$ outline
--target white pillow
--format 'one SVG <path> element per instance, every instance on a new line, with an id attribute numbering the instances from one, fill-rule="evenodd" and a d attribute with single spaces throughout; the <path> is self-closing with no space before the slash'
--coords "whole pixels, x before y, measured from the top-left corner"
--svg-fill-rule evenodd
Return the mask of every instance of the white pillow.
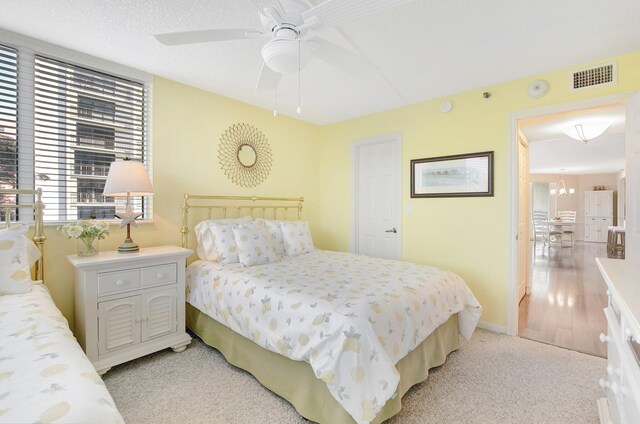
<path id="1" fill-rule="evenodd" d="M 21 225 L 6 229 L 0 230 L 0 295 L 11 294 L 20 294 L 27 293 L 31 290 L 32 282 L 30 271 L 31 266 L 37 261 L 40 256 L 40 252 L 37 248 L 25 235 L 28 229 L 28 225 Z"/>
<path id="2" fill-rule="evenodd" d="M 245 216 L 241 218 L 236 218 L 212 220 L 204 220 L 197 224 L 194 228 L 195 235 L 197 240 L 197 254 L 200 259 L 211 261 L 218 261 L 218 255 L 216 250 L 212 232 L 210 227 L 212 223 L 231 224 L 247 222 L 251 222 L 252 220 L 250 216 Z"/>
<path id="3" fill-rule="evenodd" d="M 280 259 L 276 252 L 270 235 L 267 230 L 263 225 L 255 223 L 248 223 L 246 224 L 238 224 L 233 226 L 234 239 L 236 243 L 239 260 L 242 268 L 276 262 Z"/>
<path id="4" fill-rule="evenodd" d="M 268 232 L 271 238 L 275 250 L 278 255 L 282 256 L 286 255 L 284 241 L 280 224 L 285 221 L 277 220 L 269 220 L 261 218 L 256 218 L 255 222 L 256 224 L 264 226 Z"/>
<path id="5" fill-rule="evenodd" d="M 307 221 L 283 221 L 280 225 L 284 241 L 286 254 L 289 256 L 296 256 L 301 254 L 310 253 L 315 251 L 309 227 Z"/>
<path id="6" fill-rule="evenodd" d="M 210 224 L 210 228 L 214 243 L 218 261 L 224 264 L 238 263 L 239 259 L 237 250 L 237 246 L 234 237 L 233 226 L 238 224 L 228 223 L 219 223 L 215 222 Z"/>

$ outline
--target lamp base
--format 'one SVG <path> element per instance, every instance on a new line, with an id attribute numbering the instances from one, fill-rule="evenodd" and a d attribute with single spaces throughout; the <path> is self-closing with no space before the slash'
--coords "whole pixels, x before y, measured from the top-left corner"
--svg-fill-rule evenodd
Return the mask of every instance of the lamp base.
<path id="1" fill-rule="evenodd" d="M 139 246 L 135 243 L 133 241 L 130 237 L 127 237 L 123 243 L 118 248 L 118 252 L 121 253 L 129 253 L 138 252 L 139 250 Z"/>
<path id="2" fill-rule="evenodd" d="M 118 252 L 123 253 L 129 253 L 136 252 L 140 251 L 140 247 L 136 244 L 130 238 L 126 238 L 123 243 L 119 246 L 118 247 Z"/>

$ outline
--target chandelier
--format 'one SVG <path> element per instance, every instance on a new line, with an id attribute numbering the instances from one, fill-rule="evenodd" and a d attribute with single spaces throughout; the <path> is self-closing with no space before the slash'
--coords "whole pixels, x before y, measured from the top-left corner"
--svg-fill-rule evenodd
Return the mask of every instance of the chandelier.
<path id="1" fill-rule="evenodd" d="M 575 189 L 571 187 L 567 190 L 565 183 L 562 177 L 561 177 L 557 184 L 555 188 L 551 188 L 550 191 L 550 195 L 555 196 L 561 197 L 575 194 Z"/>

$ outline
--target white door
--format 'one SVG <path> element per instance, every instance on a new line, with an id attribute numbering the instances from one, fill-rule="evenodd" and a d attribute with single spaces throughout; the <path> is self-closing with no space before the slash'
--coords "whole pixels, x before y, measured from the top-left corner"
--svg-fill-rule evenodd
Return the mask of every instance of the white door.
<path id="1" fill-rule="evenodd" d="M 585 231 L 584 240 L 588 242 L 593 242 L 597 241 L 597 218 L 585 217 Z"/>
<path id="2" fill-rule="evenodd" d="M 599 212 L 599 216 L 603 216 L 607 217 L 613 215 L 613 191 L 604 191 L 599 193 L 598 192 L 599 197 L 599 201 L 598 199 L 600 209 Z"/>
<path id="3" fill-rule="evenodd" d="M 599 231 L 599 242 L 605 243 L 607 242 L 608 234 L 608 227 L 612 225 L 612 218 L 608 218 L 604 217 L 603 218 L 599 218 L 599 222 L 600 226 Z"/>
<path id="4" fill-rule="evenodd" d="M 585 191 L 585 217 L 593 217 L 598 216 L 598 193 L 595 191 Z"/>
<path id="5" fill-rule="evenodd" d="M 140 343 L 140 304 L 139 296 L 135 296 L 127 298 L 107 301 L 98 303 L 98 325 L 99 353 L 104 354 L 125 347 Z"/>
<path id="6" fill-rule="evenodd" d="M 177 314 L 176 305 L 177 301 L 175 288 L 164 290 L 141 295 L 141 307 L 142 313 L 141 340 L 142 342 L 168 334 L 176 332 L 176 318 Z"/>
<path id="7" fill-rule="evenodd" d="M 528 248 L 529 246 L 527 234 L 528 212 L 527 201 L 528 195 L 527 184 L 528 164 L 528 150 L 524 140 L 520 138 L 518 154 L 519 154 L 518 167 L 518 181 L 519 185 L 518 190 L 518 286 L 518 302 L 520 302 L 525 295 L 527 291 L 528 259 Z"/>
<path id="8" fill-rule="evenodd" d="M 361 254 L 392 259 L 401 259 L 400 213 L 401 207 L 401 146 L 398 136 L 392 136 L 386 139 L 379 139 L 372 143 L 363 142 L 355 145 L 356 152 L 356 200 L 355 223 L 357 230 L 355 251 Z"/>
<path id="9" fill-rule="evenodd" d="M 640 94 L 636 94 L 626 101 L 626 143 L 625 147 L 626 157 L 626 164 L 625 168 L 626 180 L 626 199 L 627 203 L 626 220 L 625 249 L 625 259 L 640 259 Z"/>

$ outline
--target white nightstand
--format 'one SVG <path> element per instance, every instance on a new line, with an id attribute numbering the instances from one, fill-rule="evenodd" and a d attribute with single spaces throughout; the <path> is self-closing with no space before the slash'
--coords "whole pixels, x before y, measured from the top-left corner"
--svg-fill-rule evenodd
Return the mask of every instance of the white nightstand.
<path id="1" fill-rule="evenodd" d="M 192 254 L 191 250 L 173 246 L 142 248 L 139 252 L 123 254 L 116 251 L 103 252 L 91 257 L 66 256 L 75 269 L 75 333 L 79 343 L 100 374 L 104 374 L 113 366 L 168 347 L 177 352 L 183 351 L 192 340 L 185 330 L 185 259 Z"/>

